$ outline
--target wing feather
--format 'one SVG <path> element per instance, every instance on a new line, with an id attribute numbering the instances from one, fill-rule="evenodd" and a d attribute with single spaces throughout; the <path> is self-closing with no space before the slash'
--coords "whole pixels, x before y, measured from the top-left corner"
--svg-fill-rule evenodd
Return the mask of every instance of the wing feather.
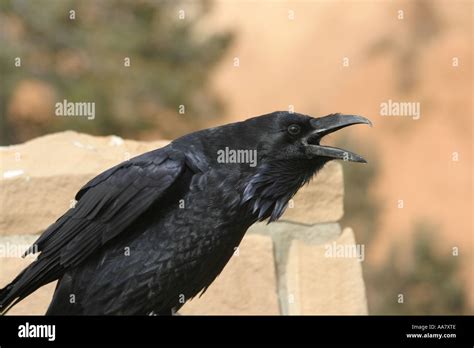
<path id="1" fill-rule="evenodd" d="M 11 283 L 2 291 L 3 295 L 0 302 L 0 312 L 4 312 L 7 305 L 12 305 L 28 295 L 39 287 L 61 276 L 67 268 L 80 264 L 106 243 L 122 233 L 164 195 L 167 190 L 176 182 L 186 167 L 186 160 L 185 155 L 169 147 L 165 147 L 145 154 L 118 165 L 97 176 L 85 185 L 76 195 L 77 202 L 75 207 L 70 209 L 46 230 L 38 240 L 26 251 L 25 255 L 38 251 L 41 252 L 36 260 L 29 266 Z"/>

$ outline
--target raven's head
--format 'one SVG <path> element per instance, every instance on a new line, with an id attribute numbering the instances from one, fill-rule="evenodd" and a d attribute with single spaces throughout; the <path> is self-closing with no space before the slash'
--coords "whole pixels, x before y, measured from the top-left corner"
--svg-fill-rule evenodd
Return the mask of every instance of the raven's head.
<path id="1" fill-rule="evenodd" d="M 360 116 L 336 114 L 315 118 L 303 114 L 284 112 L 275 112 L 248 119 L 243 121 L 192 133 L 174 142 L 176 146 L 180 146 L 187 154 L 195 165 L 201 164 L 203 168 L 215 167 L 225 168 L 231 177 L 239 176 L 241 185 L 235 189 L 241 190 L 241 205 L 247 206 L 259 221 L 269 217 L 270 222 L 279 218 L 283 213 L 288 202 L 303 184 L 307 183 L 328 161 L 335 159 L 366 163 L 362 157 L 350 151 L 320 144 L 323 137 L 345 127 L 356 124 L 372 124 L 369 120 Z"/>
<path id="2" fill-rule="evenodd" d="M 370 121 L 363 117 L 355 115 L 331 114 L 327 116 L 316 118 L 301 114 L 285 112 L 275 112 L 270 114 L 249 119 L 241 123 L 248 129 L 247 133 L 257 141 L 256 145 L 261 153 L 259 157 L 286 160 L 301 160 L 307 163 L 315 162 L 322 163 L 335 159 L 356 162 L 366 163 L 365 159 L 358 155 L 350 151 L 334 147 L 322 145 L 320 143 L 323 137 L 329 134 L 346 127 L 357 124 L 365 124 L 372 125 Z"/>
<path id="3" fill-rule="evenodd" d="M 239 141 L 244 144 L 252 143 L 252 139 L 257 150 L 259 162 L 245 187 L 242 202 L 249 204 L 253 212 L 257 214 L 259 221 L 269 217 L 271 222 L 278 219 L 283 213 L 288 202 L 302 185 L 309 181 L 313 175 L 329 161 L 335 159 L 366 163 L 362 157 L 348 150 L 322 145 L 321 141 L 324 136 L 351 125 L 360 124 L 372 125 L 369 120 L 361 116 L 336 114 L 315 118 L 301 114 L 285 112 L 275 112 L 270 114 L 250 119 L 241 123 L 247 133 L 239 132 L 241 137 Z"/>

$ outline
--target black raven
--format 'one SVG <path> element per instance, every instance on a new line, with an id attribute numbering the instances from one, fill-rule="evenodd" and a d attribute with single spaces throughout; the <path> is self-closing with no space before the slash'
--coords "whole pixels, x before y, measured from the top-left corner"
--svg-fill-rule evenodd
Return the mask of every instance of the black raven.
<path id="1" fill-rule="evenodd" d="M 253 223 L 267 219 L 271 222 L 277 220 L 284 212 L 288 202 L 305 183 L 330 160 L 339 159 L 356 162 L 366 162 L 363 158 L 349 151 L 320 144 L 321 137 L 352 124 L 370 124 L 369 120 L 360 116 L 336 114 L 315 118 L 301 114 L 285 112 L 274 112 L 269 114 L 222 126 L 198 131 L 184 136 L 159 149 L 141 155 L 110 168 L 93 179 L 80 189 L 76 196 L 77 204 L 51 225 L 25 254 L 40 252 L 36 260 L 22 271 L 13 281 L 0 291 L 0 313 L 4 314 L 14 305 L 43 285 L 58 279 L 53 298 L 46 315 L 159 315 L 170 314 L 178 310 L 185 301 L 205 291 L 226 265 L 247 230 Z"/>

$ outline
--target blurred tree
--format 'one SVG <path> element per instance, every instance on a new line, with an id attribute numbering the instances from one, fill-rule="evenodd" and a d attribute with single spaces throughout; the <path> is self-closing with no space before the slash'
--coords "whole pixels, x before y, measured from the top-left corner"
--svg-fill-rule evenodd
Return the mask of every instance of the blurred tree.
<path id="1" fill-rule="evenodd" d="M 209 34 L 201 25 L 202 19 L 211 9 L 210 1 L 129 1 L 111 0 L 95 1 L 55 0 L 47 1 L 7 0 L 0 3 L 1 40 L 2 48 L 0 52 L 1 77 L 0 104 L 2 117 L 1 144 L 9 144 L 23 141 L 47 132 L 71 129 L 96 134 L 117 134 L 127 137 L 147 137 L 160 135 L 166 138 L 171 138 L 200 127 L 219 115 L 223 106 L 208 86 L 210 72 L 231 42 L 232 35 L 227 32 Z M 95 102 L 96 116 L 93 121 L 83 117 L 55 117 L 54 104 L 64 100 L 71 102 Z"/>

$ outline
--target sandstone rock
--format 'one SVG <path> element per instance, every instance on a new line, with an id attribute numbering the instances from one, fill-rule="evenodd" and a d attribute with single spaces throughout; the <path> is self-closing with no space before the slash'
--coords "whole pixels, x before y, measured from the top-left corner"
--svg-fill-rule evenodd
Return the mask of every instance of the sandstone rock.
<path id="1" fill-rule="evenodd" d="M 349 253 L 338 254 L 337 248 L 355 245 L 353 232 L 350 228 L 346 228 L 337 240 L 320 245 L 314 245 L 306 244 L 301 241 L 294 240 L 290 248 L 287 265 L 286 278 L 287 297 L 289 314 L 367 314 L 367 304 L 362 274 L 361 264 L 357 258 Z"/>
<path id="2" fill-rule="evenodd" d="M 339 223 L 329 223 L 310 225 L 310 226 L 292 222 L 276 222 L 269 225 L 265 223 L 258 223 L 253 225 L 247 233 L 253 233 L 257 234 L 268 235 L 272 238 L 274 249 L 275 265 L 277 276 L 277 282 L 279 297 L 280 309 L 282 314 L 290 314 L 289 303 L 288 304 L 289 295 L 287 287 L 287 272 L 288 270 L 286 266 L 288 262 L 290 247 L 296 241 L 300 241 L 304 244 L 313 245 L 319 245 L 336 240 L 340 237 L 341 229 Z"/>
<path id="3" fill-rule="evenodd" d="M 70 131 L 40 137 L 23 144 L 0 148 L 0 189 L 2 193 L 0 208 L 2 212 L 0 216 L 0 235 L 7 234 L 37 233 L 45 229 L 68 209 L 75 194 L 86 182 L 101 172 L 127 159 L 143 153 L 166 145 L 168 141 L 161 141 L 145 143 L 122 139 L 116 136 L 102 137 L 96 137 Z"/>
<path id="4" fill-rule="evenodd" d="M 21 235 L 17 236 L 0 237 L 0 288 L 4 287 L 11 281 L 29 264 L 36 258 L 33 257 L 21 258 L 21 254 L 40 236 L 37 235 Z M 46 311 L 51 299 L 56 283 L 55 281 L 41 288 L 13 307 L 6 315 L 43 315 Z"/>
<path id="5" fill-rule="evenodd" d="M 334 222 L 339 220 L 343 215 L 343 176 L 341 164 L 336 162 L 329 162 L 308 185 L 299 190 L 293 199 L 293 208 L 291 203 L 282 217 L 280 221 L 291 221 L 309 225 L 324 222 Z"/>
<path id="6" fill-rule="evenodd" d="M 200 299 L 197 297 L 189 302 L 181 309 L 180 314 L 243 315 L 274 315 L 279 314 L 278 299 L 275 275 L 272 242 L 269 237 L 254 235 L 246 235 L 238 249 L 239 254 L 233 256 L 223 271 Z"/>
<path id="7" fill-rule="evenodd" d="M 339 238 L 341 231 L 339 224 L 333 222 L 310 225 L 306 225 L 295 222 L 282 221 L 279 221 L 269 224 L 265 222 L 257 222 L 248 229 L 247 234 L 254 234 L 269 235 L 278 246 L 287 245 L 294 239 L 297 239 L 310 244 L 319 244 Z"/>

